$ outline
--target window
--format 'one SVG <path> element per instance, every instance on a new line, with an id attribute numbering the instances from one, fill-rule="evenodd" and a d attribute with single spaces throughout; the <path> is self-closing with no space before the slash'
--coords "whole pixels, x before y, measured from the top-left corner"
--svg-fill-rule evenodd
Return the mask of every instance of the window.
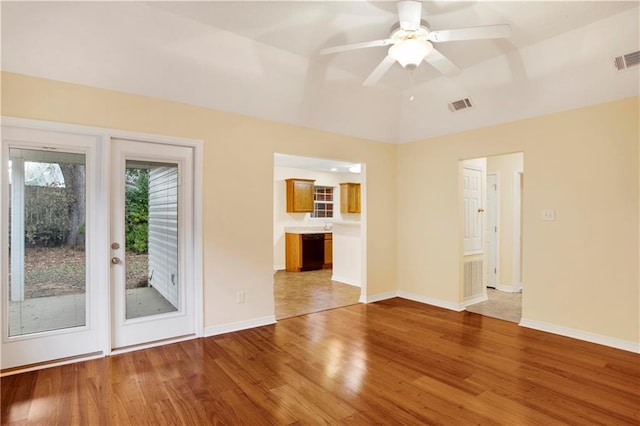
<path id="1" fill-rule="evenodd" d="M 312 218 L 333 218 L 333 187 L 321 186 L 314 186 L 314 212 L 310 214 Z"/>

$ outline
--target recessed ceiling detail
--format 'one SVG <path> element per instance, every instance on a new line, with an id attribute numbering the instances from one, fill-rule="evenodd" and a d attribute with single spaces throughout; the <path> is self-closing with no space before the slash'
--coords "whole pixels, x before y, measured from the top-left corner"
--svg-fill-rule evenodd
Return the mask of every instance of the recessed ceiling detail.
<path id="1" fill-rule="evenodd" d="M 637 56 L 627 54 L 640 51 L 640 1 L 422 1 L 420 17 L 428 17 L 428 24 L 413 11 L 401 20 L 396 1 L 236 1 L 71 2 L 67 1 L 20 2 L 0 0 L 2 71 L 152 97 L 381 142 L 404 143 L 640 95 Z M 409 21 L 398 35 L 408 39 L 413 28 L 461 71 L 449 74 L 439 72 L 430 60 L 411 72 L 394 61 L 377 84 L 363 88 L 362 81 L 376 68 L 390 47 L 352 50 L 346 54 L 318 55 L 323 48 L 379 39 L 394 33 L 398 20 Z M 503 25 L 511 27 L 509 38 L 442 41 L 439 30 Z M 475 106 L 472 114 L 452 114 L 446 104 L 467 98 Z M 612 72 L 613 55 L 620 55 L 626 72 Z"/>

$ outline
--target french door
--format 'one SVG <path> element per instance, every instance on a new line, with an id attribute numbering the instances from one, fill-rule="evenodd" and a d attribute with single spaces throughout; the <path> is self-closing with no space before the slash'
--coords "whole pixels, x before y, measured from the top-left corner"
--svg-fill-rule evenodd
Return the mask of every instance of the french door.
<path id="1" fill-rule="evenodd" d="M 193 149 L 189 147 L 163 145 L 114 138 L 111 142 L 111 224 L 112 330 L 112 348 L 121 348 L 145 343 L 194 334 L 194 290 L 193 267 L 187 267 L 193 257 Z"/>
<path id="2" fill-rule="evenodd" d="M 103 356 L 114 350 L 196 335 L 196 283 L 199 279 L 194 218 L 194 146 L 154 143 L 112 138 L 98 132 L 94 135 L 3 124 L 0 157 L 0 251 L 2 356 L 0 366 L 4 370 L 78 357 Z"/>
<path id="3" fill-rule="evenodd" d="M 0 268 L 2 279 L 2 352 L 1 369 L 5 369 L 82 355 L 102 353 L 104 345 L 104 317 L 101 313 L 100 301 L 107 295 L 108 269 L 103 260 L 109 254 L 99 242 L 107 237 L 104 230 L 105 211 L 99 207 L 105 203 L 103 175 L 98 157 L 102 141 L 99 137 L 3 126 L 0 161 L 2 173 L 1 186 L 1 223 Z"/>

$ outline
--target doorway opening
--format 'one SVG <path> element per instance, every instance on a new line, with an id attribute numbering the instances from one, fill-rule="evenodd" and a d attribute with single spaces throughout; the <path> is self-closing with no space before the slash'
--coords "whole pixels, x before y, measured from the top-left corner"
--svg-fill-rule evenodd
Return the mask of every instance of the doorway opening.
<path id="1" fill-rule="evenodd" d="M 364 275 L 366 258 L 363 254 L 365 249 L 366 204 L 364 186 L 364 167 L 356 163 L 275 153 L 274 157 L 273 226 L 273 245 L 274 295 L 275 316 L 278 320 L 358 303 L 366 293 Z"/>
<path id="2" fill-rule="evenodd" d="M 516 153 L 471 159 L 461 161 L 461 183 L 462 187 L 461 218 L 463 225 L 463 252 L 461 258 L 461 286 L 465 310 L 513 322 L 520 322 L 522 311 L 523 280 L 522 275 L 522 201 L 524 162 L 524 153 Z"/>

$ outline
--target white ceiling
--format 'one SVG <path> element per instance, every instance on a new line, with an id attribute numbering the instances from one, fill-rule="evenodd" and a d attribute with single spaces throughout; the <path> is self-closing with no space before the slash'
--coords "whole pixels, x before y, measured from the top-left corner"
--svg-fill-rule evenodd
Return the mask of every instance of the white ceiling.
<path id="1" fill-rule="evenodd" d="M 349 170 L 352 166 L 358 166 L 358 163 L 354 163 L 318 158 L 306 157 L 275 153 L 274 156 L 274 166 L 279 167 L 283 167 L 305 169 L 323 172 L 338 173 L 350 173 Z"/>
<path id="2" fill-rule="evenodd" d="M 506 23 L 514 30 L 510 39 L 438 43 L 435 47 L 463 69 L 459 76 L 445 77 L 424 63 L 414 73 L 414 85 L 409 89 L 409 73 L 396 64 L 377 86 L 364 88 L 361 83 L 385 55 L 385 48 L 372 48 L 318 57 L 321 48 L 348 43 L 386 38 L 397 19 L 395 2 L 245 1 L 203 2 L 2 2 L 2 70 L 146 95 L 387 142 L 406 142 L 640 94 L 639 67 L 625 72 L 613 71 L 612 57 L 640 49 L 640 1 L 563 2 L 435 1 L 423 3 L 423 16 L 433 30 Z M 451 114 L 446 104 L 468 96 L 476 106 L 472 109 Z"/>

